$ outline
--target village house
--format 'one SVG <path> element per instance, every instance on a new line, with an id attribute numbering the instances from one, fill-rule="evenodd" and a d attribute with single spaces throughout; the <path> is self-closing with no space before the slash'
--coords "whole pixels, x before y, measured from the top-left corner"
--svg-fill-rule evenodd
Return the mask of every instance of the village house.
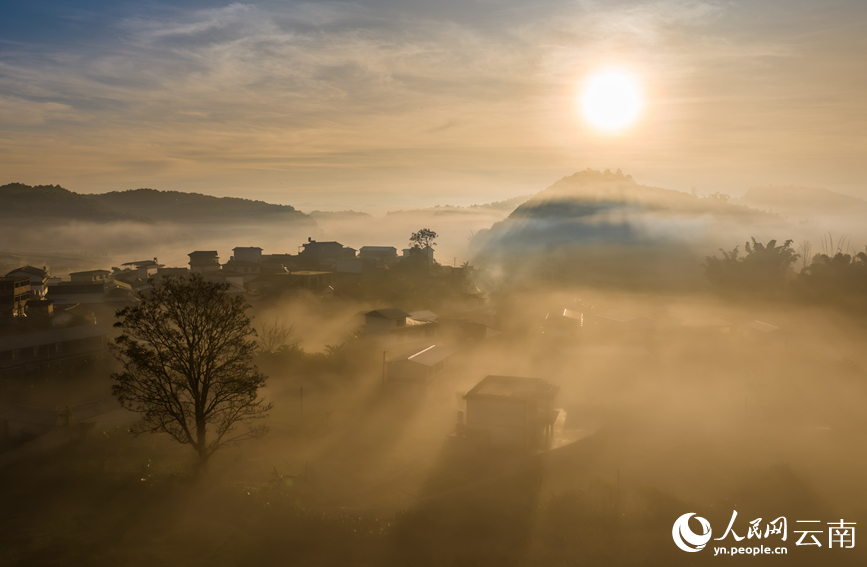
<path id="1" fill-rule="evenodd" d="M 247 262 L 255 264 L 261 263 L 262 259 L 262 248 L 256 247 L 237 247 L 233 249 L 233 254 L 232 259 L 239 262 Z"/>
<path id="2" fill-rule="evenodd" d="M 50 274 L 47 267 L 40 268 L 28 265 L 8 272 L 5 277 L 21 278 L 26 277 L 30 280 L 30 286 L 31 296 L 35 298 L 40 298 L 46 296 Z"/>
<path id="3" fill-rule="evenodd" d="M 382 267 L 393 264 L 398 260 L 396 247 L 388 246 L 362 246 L 359 251 L 358 257 L 362 259 L 373 260 L 376 267 Z"/>
<path id="4" fill-rule="evenodd" d="M 194 273 L 202 273 L 221 270 L 221 267 L 217 251 L 195 251 L 188 254 L 189 258 L 190 271 Z"/>
<path id="5" fill-rule="evenodd" d="M 25 307 L 31 296 L 31 280 L 27 277 L 4 277 L 0 279 L 0 317 L 21 317 L 25 316 Z"/>
<path id="6" fill-rule="evenodd" d="M 386 361 L 386 385 L 390 388 L 413 394 L 425 395 L 430 387 L 450 366 L 450 362 L 454 351 L 441 345 L 428 345 L 409 350 Z"/>
<path id="7" fill-rule="evenodd" d="M 300 264 L 308 268 L 318 268 L 323 265 L 331 264 L 335 264 L 337 260 L 356 257 L 356 250 L 352 248 L 343 246 L 341 243 L 334 241 L 319 242 L 308 237 L 308 242 L 302 245 L 302 249 L 299 253 L 297 258 Z"/>
<path id="8" fill-rule="evenodd" d="M 535 448 L 545 446 L 553 434 L 553 426 L 559 411 L 553 408 L 553 402 L 560 388 L 543 380 L 536 378 L 488 375 L 462 397 L 466 400 L 466 415 L 458 414 L 458 434 L 463 437 L 474 439 L 493 446 Z"/>
<path id="9" fill-rule="evenodd" d="M 133 270 L 138 278 L 145 281 L 150 277 L 156 274 L 163 265 L 159 264 L 156 257 L 151 260 L 133 261 L 122 264 L 121 267 Z"/>
<path id="10" fill-rule="evenodd" d="M 397 343 L 431 339 L 436 336 L 438 322 L 413 319 L 408 313 L 396 308 L 373 310 L 364 314 L 366 337 L 388 343 Z"/>

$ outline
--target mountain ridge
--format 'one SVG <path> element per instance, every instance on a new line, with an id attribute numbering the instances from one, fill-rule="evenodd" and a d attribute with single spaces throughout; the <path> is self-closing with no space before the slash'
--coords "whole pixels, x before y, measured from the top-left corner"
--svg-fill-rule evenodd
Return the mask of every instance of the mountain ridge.
<path id="1" fill-rule="evenodd" d="M 57 185 L 42 185 L 32 186 L 21 183 L 8 183 L 0 187 L 0 200 L 4 205 L 0 212 L 0 218 L 10 219 L 83 221 L 103 223 L 120 221 L 193 223 L 254 221 L 259 222 L 277 222 L 282 221 L 316 223 L 313 218 L 289 205 L 280 205 L 236 197 L 218 197 L 196 193 L 147 189 L 137 189 L 99 194 L 76 193 Z"/>

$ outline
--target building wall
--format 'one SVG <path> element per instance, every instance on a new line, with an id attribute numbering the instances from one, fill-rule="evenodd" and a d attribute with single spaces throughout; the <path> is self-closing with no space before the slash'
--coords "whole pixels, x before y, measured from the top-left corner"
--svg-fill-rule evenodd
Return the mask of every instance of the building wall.
<path id="1" fill-rule="evenodd" d="M 365 318 L 365 325 L 368 336 L 377 335 L 382 335 L 390 333 L 392 330 L 398 328 L 398 319 L 389 319 L 369 316 Z"/>
<path id="2" fill-rule="evenodd" d="M 466 427 L 470 430 L 483 433 L 489 437 L 492 445 L 498 446 L 523 445 L 529 437 L 529 432 L 527 424 L 527 407 L 524 402 L 477 399 L 469 398 L 467 402 Z"/>
<path id="3" fill-rule="evenodd" d="M 234 257 L 236 261 L 245 262 L 250 262 L 259 263 L 262 258 L 262 253 L 261 249 L 242 249 L 238 248 L 234 250 Z"/>

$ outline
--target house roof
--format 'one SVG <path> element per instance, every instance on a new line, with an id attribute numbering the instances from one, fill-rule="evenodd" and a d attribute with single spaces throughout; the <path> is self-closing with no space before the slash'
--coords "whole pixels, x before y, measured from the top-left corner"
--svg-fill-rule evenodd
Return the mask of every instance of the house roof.
<path id="1" fill-rule="evenodd" d="M 434 321 L 438 319 L 438 315 L 428 310 L 422 310 L 418 311 L 414 311 L 409 313 L 409 317 L 416 320 L 423 321 Z"/>
<path id="2" fill-rule="evenodd" d="M 397 249 L 392 246 L 362 246 L 359 250 L 363 252 L 366 251 L 393 251 L 396 253 Z"/>
<path id="3" fill-rule="evenodd" d="M 22 273 L 35 276 L 44 277 L 48 275 L 47 271 L 37 267 L 26 265 L 28 266 L 21 267 L 11 271 L 6 274 L 7 278 L 13 276 L 13 274 Z"/>
<path id="4" fill-rule="evenodd" d="M 402 319 L 410 317 L 408 313 L 396 308 L 389 308 L 385 309 L 380 309 L 364 313 L 365 317 L 372 317 L 388 319 Z"/>
<path id="5" fill-rule="evenodd" d="M 200 257 L 214 257 L 218 256 L 218 251 L 195 251 L 188 254 L 188 256 L 193 257 L 193 256 Z"/>
<path id="6" fill-rule="evenodd" d="M 426 347 L 413 349 L 391 359 L 387 362 L 393 362 L 406 360 L 426 366 L 433 366 L 438 363 L 453 355 L 456 352 L 441 345 L 431 345 Z"/>
<path id="7" fill-rule="evenodd" d="M 103 283 L 104 290 L 119 289 L 123 289 L 131 291 L 133 290 L 132 284 L 125 282 L 119 280 L 113 279 L 111 280 L 106 280 L 104 284 Z"/>
<path id="8" fill-rule="evenodd" d="M 259 247 L 236 247 L 232 249 L 234 250 L 232 251 L 239 251 L 237 250 L 246 251 L 252 251 L 257 250 L 262 251 L 263 249 Z"/>
<path id="9" fill-rule="evenodd" d="M 513 399 L 554 399 L 560 388 L 538 378 L 519 377 L 495 375 L 488 375 L 463 397 L 467 398 L 479 396 Z"/>
<path id="10" fill-rule="evenodd" d="M 78 326 L 48 330 L 35 333 L 30 333 L 8 336 L 0 338 L 0 352 L 22 349 L 43 345 L 91 338 L 108 335 L 108 329 L 100 325 L 80 325 Z"/>
<path id="11" fill-rule="evenodd" d="M 775 332 L 781 330 L 775 326 L 756 320 L 746 325 L 746 327 L 755 330 L 762 332 L 767 333 Z"/>
<path id="12" fill-rule="evenodd" d="M 70 273 L 69 276 L 86 275 L 107 275 L 112 272 L 108 270 L 102 270 L 98 269 L 96 270 L 90 270 Z"/>

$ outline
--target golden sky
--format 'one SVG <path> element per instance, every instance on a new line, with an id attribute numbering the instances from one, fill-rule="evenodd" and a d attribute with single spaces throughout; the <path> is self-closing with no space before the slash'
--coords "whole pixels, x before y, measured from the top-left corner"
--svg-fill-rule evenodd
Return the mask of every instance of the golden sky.
<path id="1" fill-rule="evenodd" d="M 641 182 L 689 191 L 741 193 L 749 187 L 766 184 L 819 186 L 867 198 L 867 109 L 867 3 L 790 1 L 736 2 L 671 1 L 649 2 L 423 2 L 386 0 L 362 2 L 167 3 L 85 2 L 34 2 L 11 9 L 0 25 L 0 183 L 57 184 L 84 193 L 144 187 L 243 196 L 296 205 L 304 209 L 477 203 L 535 192 L 578 169 L 621 169 Z M 589 77 L 616 68 L 634 76 L 644 99 L 636 124 L 615 134 L 600 133 L 581 116 L 579 98 Z"/>

